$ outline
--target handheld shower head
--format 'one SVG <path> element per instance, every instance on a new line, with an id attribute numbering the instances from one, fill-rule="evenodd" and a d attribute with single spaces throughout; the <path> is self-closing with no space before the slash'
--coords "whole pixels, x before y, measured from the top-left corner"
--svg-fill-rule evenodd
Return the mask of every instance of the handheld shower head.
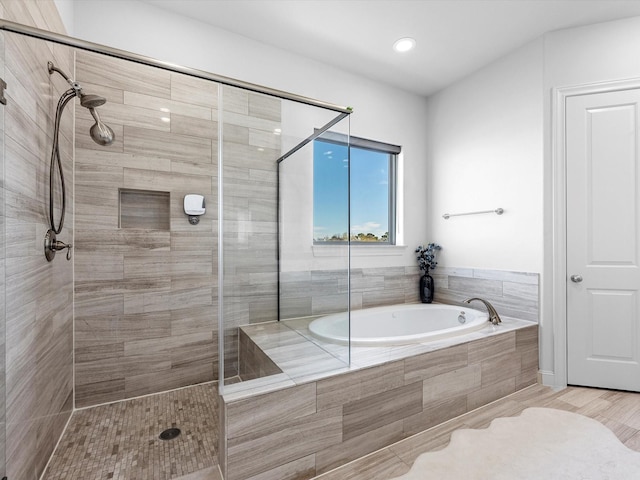
<path id="1" fill-rule="evenodd" d="M 52 151 L 51 155 L 49 181 L 49 217 L 52 234 L 59 234 L 63 227 L 66 208 L 66 192 L 63 169 L 61 164 L 58 138 L 61 118 L 65 106 L 75 97 L 79 97 L 81 105 L 89 110 L 96 123 L 90 129 L 90 136 L 97 144 L 104 146 L 112 144 L 116 138 L 113 130 L 102 122 L 95 108 L 106 103 L 106 99 L 97 95 L 88 95 L 84 94 L 80 85 L 52 63 L 47 62 L 48 74 L 59 73 L 71 87 L 62 94 L 58 102 L 55 115 Z M 54 187 L 56 170 L 59 176 L 61 195 L 61 210 L 59 222 L 54 220 Z M 58 247 L 44 251 L 49 262 L 53 257 Z M 47 237 L 49 245 L 51 242 L 51 236 L 48 231 Z M 67 260 L 71 259 L 68 253 Z"/>
<path id="2" fill-rule="evenodd" d="M 115 139 L 115 134 L 111 128 L 102 122 L 95 108 L 91 107 L 86 107 L 88 108 L 96 123 L 90 128 L 90 136 L 98 145 L 105 146 L 112 144 Z"/>

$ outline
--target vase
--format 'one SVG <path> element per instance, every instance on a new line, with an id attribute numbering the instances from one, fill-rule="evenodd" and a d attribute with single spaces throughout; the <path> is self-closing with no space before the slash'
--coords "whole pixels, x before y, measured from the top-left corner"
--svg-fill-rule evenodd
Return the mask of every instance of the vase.
<path id="1" fill-rule="evenodd" d="M 432 303 L 434 295 L 434 281 L 432 277 L 426 272 L 420 279 L 420 298 L 422 303 Z"/>

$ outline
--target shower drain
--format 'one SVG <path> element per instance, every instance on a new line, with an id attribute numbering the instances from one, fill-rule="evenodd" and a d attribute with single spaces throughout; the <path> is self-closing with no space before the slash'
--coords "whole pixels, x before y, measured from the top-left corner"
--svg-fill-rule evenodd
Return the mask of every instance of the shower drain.
<path id="1" fill-rule="evenodd" d="M 159 436 L 160 439 L 165 440 L 171 440 L 179 436 L 181 432 L 181 430 L 177 428 L 171 428 L 163 431 Z"/>

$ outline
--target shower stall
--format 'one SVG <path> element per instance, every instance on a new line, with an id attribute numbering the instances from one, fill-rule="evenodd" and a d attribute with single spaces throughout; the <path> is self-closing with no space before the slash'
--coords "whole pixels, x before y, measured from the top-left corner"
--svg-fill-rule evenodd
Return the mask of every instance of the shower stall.
<path id="1" fill-rule="evenodd" d="M 139 411 L 156 412 L 155 425 L 146 427 L 149 447 L 166 427 L 181 428 L 174 405 L 209 405 L 217 393 L 277 372 L 259 363 L 247 335 L 268 335 L 275 354 L 301 378 L 350 365 L 349 345 L 327 346 L 315 341 L 307 329 L 310 320 L 318 315 L 350 311 L 350 242 L 314 246 L 313 202 L 314 142 L 319 139 L 349 147 L 349 109 L 73 39 L 59 34 L 0 19 L 0 77 L 6 81 L 6 106 L 0 108 L 1 145 L 0 232 L 0 301 L 0 387 L 0 478 L 39 478 L 47 468 L 47 478 L 69 478 L 69 456 L 46 465 L 66 425 L 66 436 L 77 434 L 76 414 L 89 424 L 100 407 L 125 418 Z M 122 478 L 124 468 L 142 468 L 143 462 L 129 463 L 135 444 L 115 443 L 109 458 L 94 474 Z M 218 462 L 211 457 L 193 465 L 145 466 L 134 478 L 177 478 Z M 346 193 L 338 203 L 348 233 L 349 154 L 345 154 L 343 172 L 331 180 Z M 204 213 L 194 225 L 184 211 L 184 196 L 202 195 Z M 153 393 L 173 392 L 166 411 L 147 403 Z M 193 385 L 207 386 L 192 397 L 208 396 L 200 402 L 186 399 Z M 205 426 L 225 441 L 225 431 L 217 423 Z M 215 458 L 216 444 L 205 450 Z"/>

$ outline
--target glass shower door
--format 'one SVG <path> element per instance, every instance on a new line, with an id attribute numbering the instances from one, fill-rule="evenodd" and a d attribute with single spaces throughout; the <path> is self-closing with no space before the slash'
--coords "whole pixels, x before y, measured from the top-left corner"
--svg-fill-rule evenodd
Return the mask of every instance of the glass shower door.
<path id="1" fill-rule="evenodd" d="M 6 310 L 5 277 L 5 259 L 6 225 L 5 202 L 5 180 L 4 176 L 5 166 L 5 121 L 4 106 L 0 105 L 0 238 L 3 242 L 0 246 L 0 479 L 6 475 L 6 362 Z M 0 33 L 0 79 L 6 79 L 5 62 L 4 33 Z"/>

